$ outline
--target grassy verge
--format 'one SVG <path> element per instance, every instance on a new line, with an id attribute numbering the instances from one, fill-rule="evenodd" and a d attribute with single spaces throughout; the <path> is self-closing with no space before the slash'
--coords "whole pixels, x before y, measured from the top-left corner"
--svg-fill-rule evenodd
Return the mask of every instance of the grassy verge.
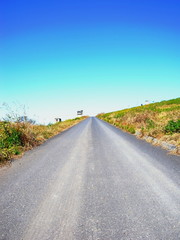
<path id="1" fill-rule="evenodd" d="M 178 99 L 174 99 L 146 105 L 118 111 L 114 112 L 98 114 L 97 117 L 105 121 L 106 121 L 115 126 L 130 133 L 135 134 L 139 137 L 142 138 L 149 136 L 150 137 L 145 139 L 158 139 L 159 141 L 163 141 L 173 145 L 177 146 L 177 150 L 180 146 L 180 98 L 176 98 Z"/>
<path id="2" fill-rule="evenodd" d="M 0 123 L 0 163 L 2 164 L 15 157 L 22 154 L 25 151 L 30 149 L 41 144 L 48 139 L 69 128 L 78 123 L 86 118 L 87 117 L 80 117 L 82 118 L 77 118 L 64 121 L 53 124 L 47 126 L 43 125 L 31 125 L 33 124 L 23 122 L 23 123 L 1 122 Z"/>

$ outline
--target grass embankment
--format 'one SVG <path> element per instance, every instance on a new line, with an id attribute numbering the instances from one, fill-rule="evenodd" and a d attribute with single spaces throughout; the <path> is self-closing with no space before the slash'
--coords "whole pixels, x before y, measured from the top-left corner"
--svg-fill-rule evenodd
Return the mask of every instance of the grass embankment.
<path id="1" fill-rule="evenodd" d="M 49 125 L 34 125 L 25 122 L 21 123 L 4 122 L 0 122 L 0 164 L 5 162 L 19 155 L 22 155 L 23 152 L 41 144 L 48 139 L 67 129 L 85 119 L 87 117 L 79 117 L 81 118 L 77 118 L 64 121 Z"/>
<path id="2" fill-rule="evenodd" d="M 122 110 L 114 112 L 98 114 L 97 117 L 112 124 L 121 129 L 136 135 L 141 138 L 145 138 L 148 141 L 152 140 L 153 143 L 154 138 L 159 140 L 159 142 L 166 142 L 173 145 L 177 146 L 177 150 L 180 146 L 180 98 L 176 98 L 178 99 L 174 99 L 146 105 L 141 106 Z M 158 141 L 154 141 L 154 143 L 158 144 Z"/>

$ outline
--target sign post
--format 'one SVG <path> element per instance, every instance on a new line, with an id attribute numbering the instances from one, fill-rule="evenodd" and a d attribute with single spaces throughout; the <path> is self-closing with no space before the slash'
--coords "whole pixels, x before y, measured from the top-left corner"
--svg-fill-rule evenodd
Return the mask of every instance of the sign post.
<path id="1" fill-rule="evenodd" d="M 81 115 L 82 117 L 83 113 L 83 110 L 79 110 L 81 111 L 77 111 L 77 115 Z"/>

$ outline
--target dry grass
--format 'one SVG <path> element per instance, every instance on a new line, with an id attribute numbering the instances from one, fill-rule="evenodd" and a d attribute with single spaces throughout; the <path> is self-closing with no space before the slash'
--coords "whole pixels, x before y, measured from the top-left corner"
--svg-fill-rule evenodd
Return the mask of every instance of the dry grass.
<path id="1" fill-rule="evenodd" d="M 69 128 L 83 120 L 88 117 L 80 117 L 82 118 L 77 118 L 64 121 L 53 124 L 47 126 L 43 125 L 33 125 L 29 123 L 20 123 L 4 122 L 0 122 L 0 163 L 5 162 L 17 156 L 21 155 L 27 150 L 32 149 L 32 148 L 41 144 L 48 139 Z"/>
<path id="2" fill-rule="evenodd" d="M 98 114 L 97 117 L 114 125 L 117 127 L 134 134 L 136 133 L 140 137 L 146 136 L 150 136 L 175 145 L 179 147 L 180 145 L 180 129 L 176 132 L 166 133 L 165 128 L 171 120 L 176 121 L 180 120 L 180 98 L 176 98 L 178 99 L 173 99 L 168 101 L 164 101 L 147 105 L 122 110 L 115 112 Z"/>

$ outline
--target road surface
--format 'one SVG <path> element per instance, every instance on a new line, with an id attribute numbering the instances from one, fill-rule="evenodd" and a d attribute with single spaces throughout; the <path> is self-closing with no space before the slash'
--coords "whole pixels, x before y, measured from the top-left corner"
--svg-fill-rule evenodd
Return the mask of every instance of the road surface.
<path id="1" fill-rule="evenodd" d="M 112 240 L 147 240 L 180 240 L 180 157 L 168 155 L 166 151 L 152 146 L 144 141 L 138 140 L 132 135 L 125 133 L 102 121 L 95 118 L 88 118 L 79 124 L 53 138 L 34 150 L 27 152 L 22 159 L 14 161 L 11 166 L 0 169 L 0 240 Z"/>

